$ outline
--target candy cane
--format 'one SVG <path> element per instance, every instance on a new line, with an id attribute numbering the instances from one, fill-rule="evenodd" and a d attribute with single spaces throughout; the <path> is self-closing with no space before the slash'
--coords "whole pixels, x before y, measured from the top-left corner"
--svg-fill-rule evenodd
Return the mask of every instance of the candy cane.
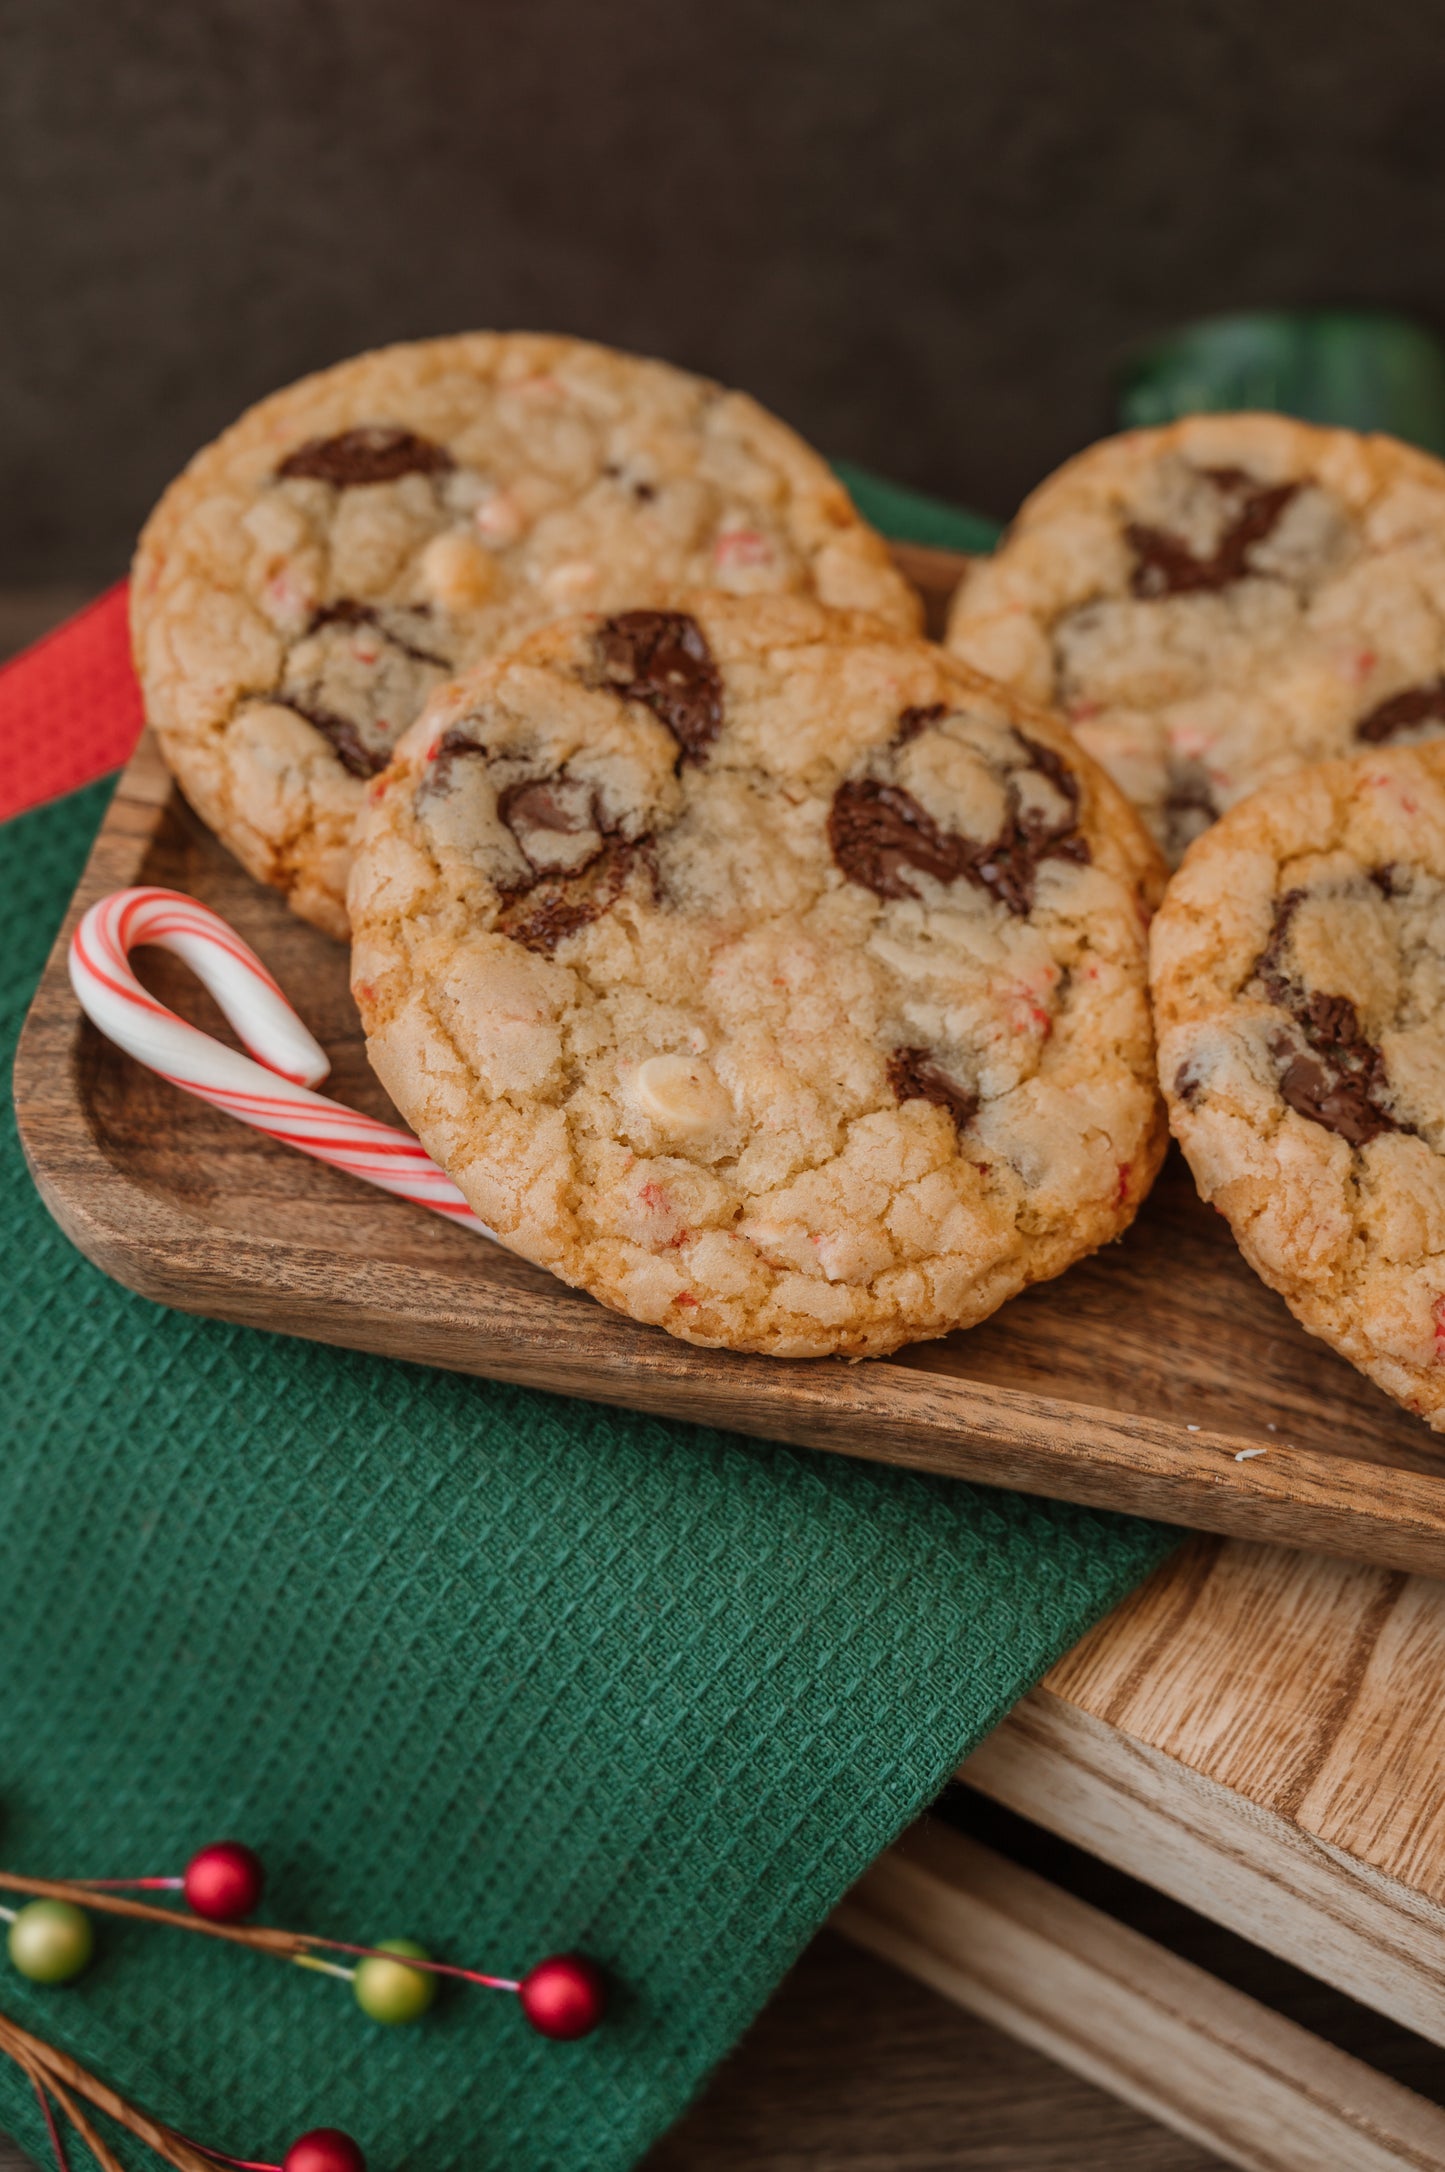
<path id="1" fill-rule="evenodd" d="M 83 1010 L 106 1037 L 175 1085 L 280 1141 L 394 1194 L 407 1198 L 489 1238 L 493 1236 L 416 1138 L 309 1090 L 328 1075 L 330 1062 L 260 960 L 219 916 L 192 898 L 163 888 L 143 887 L 115 892 L 88 909 L 74 932 L 69 953 L 70 980 Z M 243 1056 L 178 1017 L 144 989 L 128 964 L 129 950 L 145 943 L 167 949 L 184 959 L 211 994 L 252 1055 Z"/>

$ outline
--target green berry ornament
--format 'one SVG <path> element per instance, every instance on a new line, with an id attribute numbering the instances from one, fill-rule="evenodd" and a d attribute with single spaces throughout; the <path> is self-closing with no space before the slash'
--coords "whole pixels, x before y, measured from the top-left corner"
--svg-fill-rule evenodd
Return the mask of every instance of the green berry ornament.
<path id="1" fill-rule="evenodd" d="M 92 1957 L 94 1940 L 90 1919 L 76 1904 L 60 1899 L 36 1899 L 18 1911 L 10 1925 L 7 1942 L 10 1960 L 19 1972 L 34 1983 L 57 1984 L 69 1982 L 83 1971 Z"/>
<path id="2" fill-rule="evenodd" d="M 378 1941 L 378 1953 L 361 1960 L 355 1970 L 353 1984 L 356 2001 L 371 2019 L 390 2026 L 410 2023 L 420 2019 L 433 2004 L 437 1986 L 436 1976 L 404 1965 L 404 1961 L 381 1958 L 382 1953 L 424 1960 L 432 1958 L 423 1946 L 408 1939 Z"/>

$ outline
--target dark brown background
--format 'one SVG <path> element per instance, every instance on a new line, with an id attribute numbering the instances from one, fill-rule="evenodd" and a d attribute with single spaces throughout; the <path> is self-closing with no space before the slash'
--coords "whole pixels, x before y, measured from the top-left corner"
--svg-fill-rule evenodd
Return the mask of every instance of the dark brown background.
<path id="1" fill-rule="evenodd" d="M 1445 16 L 1437 0 L 1343 7 L 1310 0 L 628 0 L 0 0 L 0 583 L 98 579 L 120 568 L 145 507 L 186 454 L 251 398 L 303 370 L 380 340 L 485 323 L 565 328 L 664 354 L 753 388 L 828 449 L 1003 514 L 1044 469 L 1108 421 L 1110 374 L 1129 343 L 1186 315 L 1237 305 L 1370 300 L 1445 322 L 1441 237 Z"/>

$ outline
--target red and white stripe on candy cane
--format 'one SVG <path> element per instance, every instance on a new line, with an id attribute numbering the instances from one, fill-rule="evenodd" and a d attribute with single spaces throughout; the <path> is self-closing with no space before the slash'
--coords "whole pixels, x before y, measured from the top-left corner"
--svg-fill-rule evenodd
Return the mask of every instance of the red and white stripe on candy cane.
<path id="1" fill-rule="evenodd" d="M 258 957 L 216 913 L 186 895 L 154 886 L 114 892 L 90 908 L 74 931 L 69 952 L 70 980 L 83 1010 L 104 1036 L 173 1084 L 293 1148 L 439 1213 L 489 1239 L 492 1235 L 414 1136 L 344 1107 L 311 1089 L 328 1075 L 329 1061 Z M 128 963 L 131 949 L 155 945 L 179 955 L 196 973 L 252 1055 L 243 1055 L 178 1017 L 144 989 Z"/>

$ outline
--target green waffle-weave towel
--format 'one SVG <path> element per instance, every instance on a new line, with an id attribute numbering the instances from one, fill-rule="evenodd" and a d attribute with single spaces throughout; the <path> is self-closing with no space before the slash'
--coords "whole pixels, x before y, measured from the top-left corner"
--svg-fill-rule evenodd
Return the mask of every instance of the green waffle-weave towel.
<path id="1" fill-rule="evenodd" d="M 8 1557 L 0 1595 L 0 1862 L 36 1874 L 121 1876 L 171 1870 L 209 1838 L 244 1837 L 269 1865 L 268 1919 L 362 1942 L 409 1934 L 439 1955 L 510 1975 L 564 1947 L 596 1955 L 620 1989 L 604 2030 L 572 2046 L 537 2039 L 506 1996 L 450 1990 L 418 2027 L 387 2031 L 363 2017 L 344 1984 L 212 1942 L 101 1919 L 96 1963 L 78 1985 L 43 1992 L 0 1961 L 0 2008 L 61 2043 L 146 2109 L 233 2156 L 277 2160 L 296 2133 L 326 2123 L 358 2136 L 373 2172 L 613 2172 L 632 2163 L 683 2108 L 836 1900 L 1043 1669 L 1170 1549 L 1175 1535 L 1131 1520 L 813 1455 L 179 1316 L 132 1296 L 91 1268 L 50 1223 L 25 1174 L 7 1111 L 0 1192 L 6 1311 L 0 1330 L 0 1495 Z M 95 786 L 0 832 L 12 929 L 0 959 L 3 1064 L 107 794 Z M 43 2158 L 43 2131 L 26 2083 L 0 2061 L 0 2124 Z M 119 2139 L 128 2166 L 154 2162 Z"/>

